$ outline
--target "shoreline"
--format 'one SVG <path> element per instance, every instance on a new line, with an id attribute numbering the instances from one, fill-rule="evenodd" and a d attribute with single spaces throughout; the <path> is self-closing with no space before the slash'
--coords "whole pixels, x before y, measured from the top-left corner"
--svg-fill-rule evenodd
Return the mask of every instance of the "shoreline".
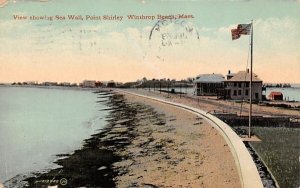
<path id="1" fill-rule="evenodd" d="M 91 136 L 91 138 L 85 140 L 85 143 L 81 149 L 75 151 L 71 154 L 65 154 L 65 158 L 55 161 L 62 167 L 57 169 L 51 170 L 47 173 L 37 174 L 33 177 L 26 179 L 31 187 L 42 187 L 46 185 L 58 185 L 58 187 L 77 187 L 82 186 L 103 187 L 126 187 L 131 186 L 136 187 L 140 186 L 159 187 L 178 186 L 199 187 L 199 185 L 203 187 L 241 187 L 241 185 L 234 160 L 229 148 L 220 134 L 204 120 L 192 114 L 173 107 L 167 106 L 126 95 L 115 94 L 109 97 L 110 99 L 107 103 L 109 107 L 110 115 L 106 117 L 108 124 L 102 131 Z M 67 180 L 67 186 L 61 186 L 59 181 L 64 178 Z M 43 182 L 43 180 L 52 179 L 57 180 L 57 182 L 47 183 Z M 97 102 L 106 102 L 101 99 Z"/>
<path id="2" fill-rule="evenodd" d="M 55 163 L 62 167 L 50 170 L 46 173 L 36 173 L 36 175 L 24 180 L 30 187 L 43 187 L 47 186 L 70 187 L 79 187 L 83 186 L 94 187 L 116 187 L 113 179 L 118 173 L 112 169 L 112 164 L 118 161 L 122 160 L 121 156 L 117 155 L 115 151 L 120 150 L 130 143 L 131 135 L 130 131 L 122 132 L 116 137 L 109 137 L 108 135 L 112 134 L 113 130 L 117 129 L 119 124 L 126 123 L 130 124 L 137 119 L 133 117 L 121 122 L 124 117 L 118 108 L 123 104 L 123 98 L 119 95 L 112 95 L 106 92 L 99 92 L 98 100 L 97 102 L 106 104 L 107 108 L 102 110 L 111 112 L 105 117 L 107 124 L 104 128 L 95 133 L 90 138 L 85 139 L 81 149 L 76 150 L 70 154 L 59 154 L 56 156 L 64 156 L 64 158 L 58 159 Z M 60 184 L 62 179 L 67 180 L 65 185 Z M 43 180 L 55 180 L 51 182 Z M 122 110 L 128 110 L 126 107 Z"/>

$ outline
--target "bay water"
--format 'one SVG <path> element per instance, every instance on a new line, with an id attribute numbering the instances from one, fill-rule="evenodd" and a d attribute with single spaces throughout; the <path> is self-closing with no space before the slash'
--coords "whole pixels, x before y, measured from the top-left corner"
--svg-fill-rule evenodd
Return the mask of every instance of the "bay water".
<path id="1" fill-rule="evenodd" d="M 42 171 L 58 167 L 53 162 L 58 158 L 56 154 L 67 154 L 81 147 L 83 140 L 89 138 L 89 136 L 100 130 L 105 126 L 105 117 L 108 111 L 99 111 L 107 107 L 102 103 L 96 103 L 97 99 L 97 95 L 91 91 L 68 89 L 37 88 L 15 87 L 0 87 L 0 182 L 2 183 L 18 175 L 29 174 L 33 172 Z"/>

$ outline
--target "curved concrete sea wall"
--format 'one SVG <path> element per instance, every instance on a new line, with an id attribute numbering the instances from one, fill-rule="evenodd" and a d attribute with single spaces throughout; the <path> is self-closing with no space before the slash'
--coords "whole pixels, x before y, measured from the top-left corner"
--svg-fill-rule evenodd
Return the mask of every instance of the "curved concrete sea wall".
<path id="1" fill-rule="evenodd" d="M 240 178 L 241 183 L 243 188 L 264 188 L 260 177 L 256 167 L 252 158 L 245 146 L 238 135 L 231 129 L 231 127 L 216 117 L 202 110 L 197 109 L 192 107 L 177 103 L 171 102 L 156 98 L 138 94 L 122 90 L 116 90 L 118 91 L 137 96 L 156 101 L 167 104 L 186 110 L 202 117 L 207 120 L 210 124 L 218 130 L 226 141 L 233 155 L 238 171 Z"/>

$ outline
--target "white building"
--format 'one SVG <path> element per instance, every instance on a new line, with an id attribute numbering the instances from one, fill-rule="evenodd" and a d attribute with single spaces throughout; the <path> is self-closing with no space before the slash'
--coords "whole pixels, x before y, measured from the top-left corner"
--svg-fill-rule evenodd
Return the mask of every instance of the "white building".
<path id="1" fill-rule="evenodd" d="M 62 86 L 71 86 L 71 83 L 67 82 L 63 82 L 59 84 Z"/>
<path id="2" fill-rule="evenodd" d="M 94 80 L 84 80 L 82 83 L 82 87 L 92 88 L 96 87 L 96 81 Z"/>
<path id="3" fill-rule="evenodd" d="M 225 94 L 226 98 L 236 100 L 244 100 L 242 99 L 249 100 L 250 98 L 250 75 L 249 70 L 246 71 L 239 71 L 239 72 L 235 74 L 229 73 L 233 76 L 232 77 L 228 77 L 230 78 L 224 82 L 225 84 Z M 257 75 L 253 73 L 252 82 L 252 100 L 259 101 L 263 100 L 262 99 L 262 80 L 259 79 Z"/>

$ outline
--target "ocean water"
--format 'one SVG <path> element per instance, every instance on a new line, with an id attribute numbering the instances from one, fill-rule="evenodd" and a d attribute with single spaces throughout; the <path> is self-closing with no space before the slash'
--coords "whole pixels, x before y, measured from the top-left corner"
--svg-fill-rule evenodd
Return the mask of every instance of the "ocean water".
<path id="1" fill-rule="evenodd" d="M 268 95 L 273 91 L 276 92 L 281 92 L 283 95 L 283 99 L 287 101 L 300 101 L 300 87 L 293 87 L 291 88 L 266 88 L 266 96 L 268 99 Z"/>
<path id="2" fill-rule="evenodd" d="M 81 147 L 83 140 L 105 126 L 105 117 L 108 112 L 98 110 L 106 108 L 103 104 L 97 103 L 97 95 L 90 91 L 63 89 L 30 88 L 18 87 L 0 87 L 0 182 L 4 182 L 18 175 L 28 174 L 37 171 L 41 171 L 56 167 L 53 162 L 57 159 L 57 154 L 67 154 Z"/>

